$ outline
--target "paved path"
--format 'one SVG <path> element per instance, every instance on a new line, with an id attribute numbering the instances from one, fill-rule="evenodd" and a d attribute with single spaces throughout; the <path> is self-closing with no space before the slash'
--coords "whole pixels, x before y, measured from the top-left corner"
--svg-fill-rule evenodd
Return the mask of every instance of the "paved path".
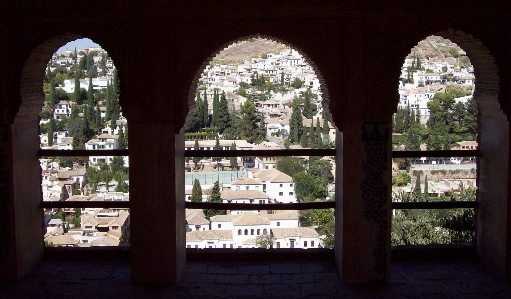
<path id="1" fill-rule="evenodd" d="M 178 285 L 170 287 L 152 287 L 132 285 L 130 281 L 130 269 L 129 262 L 99 262 L 93 263 L 44 261 L 18 282 L 13 284 L 0 286 L 0 298 L 114 298 L 118 299 L 131 298 L 284 298 L 412 298 L 429 299 L 452 298 L 511 298 L 511 284 L 491 277 L 479 262 L 399 262 L 393 264 L 391 284 L 377 284 L 347 285 L 340 282 L 333 261 L 293 261 L 284 263 L 272 262 L 225 263 L 187 262 L 184 275 Z"/>

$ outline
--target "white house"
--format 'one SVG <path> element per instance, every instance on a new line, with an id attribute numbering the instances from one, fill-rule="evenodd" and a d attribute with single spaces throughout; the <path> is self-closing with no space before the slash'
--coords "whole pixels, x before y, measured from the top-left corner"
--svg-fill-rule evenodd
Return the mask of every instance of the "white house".
<path id="1" fill-rule="evenodd" d="M 320 246 L 320 242 L 319 235 L 313 228 L 305 227 L 298 227 L 294 228 L 272 228 L 272 232 L 275 239 L 275 247 L 278 248 L 316 248 Z"/>
<path id="2" fill-rule="evenodd" d="M 71 104 L 67 101 L 61 101 L 59 102 L 54 104 L 54 119 L 63 119 L 69 117 L 71 113 Z"/>
<path id="3" fill-rule="evenodd" d="M 85 150 L 111 150 L 118 149 L 118 136 L 114 135 L 102 134 L 97 137 L 93 139 L 88 141 L 85 145 Z M 89 162 L 92 164 L 96 164 L 100 162 L 108 164 L 112 161 L 113 157 L 114 156 L 106 155 L 104 156 L 93 156 L 89 157 Z"/>
<path id="4" fill-rule="evenodd" d="M 269 169 L 267 170 L 261 170 L 252 174 L 254 178 L 260 179 L 263 183 L 263 191 L 267 194 L 273 199 L 277 202 L 282 203 L 296 203 L 295 186 L 292 177 L 276 169 Z"/>

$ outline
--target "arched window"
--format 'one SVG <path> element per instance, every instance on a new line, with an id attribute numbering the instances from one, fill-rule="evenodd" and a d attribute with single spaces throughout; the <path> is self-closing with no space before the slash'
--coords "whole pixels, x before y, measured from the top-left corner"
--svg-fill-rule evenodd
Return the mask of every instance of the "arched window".
<path id="1" fill-rule="evenodd" d="M 248 235 L 248 229 L 245 229 L 244 234 L 244 235 Z"/>
<path id="2" fill-rule="evenodd" d="M 463 157 L 452 156 L 451 150 L 468 150 L 477 148 L 478 122 L 478 109 L 473 97 L 475 86 L 474 68 L 463 50 L 456 44 L 440 36 L 429 36 L 413 49 L 403 64 L 399 87 L 400 98 L 397 111 L 393 118 L 393 129 L 394 151 L 421 151 L 416 157 L 394 159 L 393 183 L 395 191 L 393 198 L 394 202 L 410 202 L 475 201 L 476 189 L 476 172 L 477 166 L 473 151 Z M 396 210 L 393 217 L 392 236 L 392 245 L 407 245 L 473 243 L 475 239 L 474 209 L 452 209 L 443 211 L 440 218 L 434 210 L 416 210 L 411 213 L 405 210 Z M 464 227 L 457 225 L 456 230 L 452 229 L 455 217 L 461 217 L 466 220 Z M 412 234 L 401 233 L 403 222 L 412 223 Z M 444 151 L 444 157 L 438 157 L 434 151 Z M 423 226 L 424 221 L 431 224 Z"/>
<path id="3" fill-rule="evenodd" d="M 242 235 L 242 230 L 240 228 L 238 231 L 238 235 Z"/>

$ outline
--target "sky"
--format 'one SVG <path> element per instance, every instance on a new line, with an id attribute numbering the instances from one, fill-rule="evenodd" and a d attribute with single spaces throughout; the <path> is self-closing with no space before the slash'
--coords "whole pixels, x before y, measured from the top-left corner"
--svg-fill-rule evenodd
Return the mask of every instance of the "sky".
<path id="1" fill-rule="evenodd" d="M 74 50 L 75 46 L 78 51 L 88 47 L 98 47 L 99 45 L 91 40 L 86 38 L 82 39 L 78 39 L 74 41 L 68 43 L 57 50 L 57 54 L 58 53 L 68 50 Z"/>

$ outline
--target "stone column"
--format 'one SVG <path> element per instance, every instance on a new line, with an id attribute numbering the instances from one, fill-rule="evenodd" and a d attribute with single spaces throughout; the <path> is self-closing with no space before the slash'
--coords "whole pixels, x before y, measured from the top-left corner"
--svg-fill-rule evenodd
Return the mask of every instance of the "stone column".
<path id="1" fill-rule="evenodd" d="M 480 259 L 500 278 L 506 278 L 506 263 L 510 251 L 507 246 L 509 232 L 508 225 L 509 218 L 508 209 L 510 209 L 509 196 L 509 150 L 509 122 L 503 113 L 492 112 L 488 111 L 480 115 L 478 147 L 481 151 L 477 170 L 478 178 L 478 197 L 479 207 L 476 211 L 477 246 Z"/>
<path id="2" fill-rule="evenodd" d="M 177 282 L 183 270 L 186 258 L 185 242 L 184 183 L 184 140 L 182 133 L 176 134 L 176 125 L 168 123 L 150 123 L 148 119 L 145 123 L 133 121 L 129 122 L 130 182 L 130 197 L 132 281 L 136 283 L 159 284 L 173 284 Z"/>
<path id="3" fill-rule="evenodd" d="M 338 172 L 336 178 L 337 193 L 336 226 L 336 258 L 338 266 L 341 271 L 343 281 L 349 283 L 360 283 L 386 281 L 390 280 L 390 251 L 391 189 L 389 185 L 391 172 L 391 152 L 389 138 L 390 123 L 386 121 L 367 121 L 351 120 L 343 122 L 343 133 L 338 135 L 336 148 L 337 152 L 337 168 Z"/>

